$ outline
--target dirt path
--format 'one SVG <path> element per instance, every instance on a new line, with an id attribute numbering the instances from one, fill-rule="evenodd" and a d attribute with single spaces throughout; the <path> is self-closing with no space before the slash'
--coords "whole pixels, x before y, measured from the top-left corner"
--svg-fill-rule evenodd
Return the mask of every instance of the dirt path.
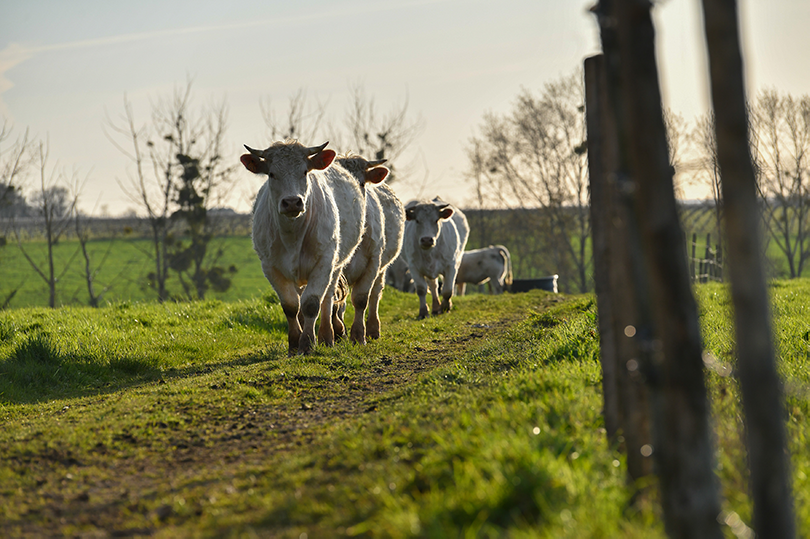
<path id="1" fill-rule="evenodd" d="M 124 458 L 100 442 L 93 451 L 78 456 L 69 448 L 13 456 L 8 466 L 36 478 L 34 491 L 6 492 L 0 501 L 25 508 L 21 518 L 8 520 L 0 524 L 0 537 L 50 537 L 54 536 L 103 537 L 149 536 L 159 532 L 166 521 L 179 517 L 170 505 L 153 506 L 174 492 L 179 494 L 190 485 L 220 487 L 247 470 L 258 469 L 299 449 L 320 443 L 318 433 L 326 426 L 375 412 L 382 399 L 397 398 L 398 390 L 416 381 L 422 373 L 453 362 L 470 345 L 504 332 L 520 317 L 515 315 L 495 323 L 462 325 L 461 335 L 451 339 L 436 339 L 426 348 L 417 347 L 402 356 L 378 358 L 353 377 L 345 376 L 335 381 L 327 378 L 291 377 L 281 382 L 284 388 L 297 391 L 298 402 L 291 406 L 247 405 L 224 415 L 218 410 L 190 407 L 176 411 L 194 419 L 182 424 L 157 423 L 152 426 L 160 441 L 156 442 L 125 432 L 118 435 L 115 442 L 132 445 L 135 455 Z M 221 381 L 210 386 L 211 391 L 225 390 L 231 382 L 224 376 Z M 259 389 L 265 384 L 280 384 L 277 378 L 251 382 Z M 143 523 L 133 528 L 133 521 Z"/>

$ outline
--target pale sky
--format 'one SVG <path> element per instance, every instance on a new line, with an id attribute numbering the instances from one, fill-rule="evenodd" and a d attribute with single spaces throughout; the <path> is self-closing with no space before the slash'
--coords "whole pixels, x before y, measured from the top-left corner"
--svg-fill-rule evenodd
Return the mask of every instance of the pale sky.
<path id="1" fill-rule="evenodd" d="M 544 84 L 574 71 L 586 57 L 599 51 L 597 23 L 587 10 L 594 0 L 393 0 L 270 1 L 144 0 L 123 3 L 106 0 L 0 0 L 0 114 L 12 121 L 18 134 L 28 127 L 33 135 L 49 141 L 52 162 L 89 178 L 83 193 L 83 208 L 90 210 L 99 201 L 115 214 L 133 206 L 115 182 L 126 177 L 129 161 L 107 140 L 102 129 L 106 116 L 119 117 L 125 93 L 139 122 L 147 122 L 151 103 L 193 78 L 194 102 L 199 105 L 225 99 L 229 105 L 228 158 L 237 163 L 243 144 L 265 148 L 270 142 L 259 104 L 268 99 L 281 110 L 296 91 L 304 88 L 309 99 L 328 102 L 328 117 L 339 124 L 349 103 L 349 87 L 360 82 L 382 112 L 407 100 L 411 118 L 421 118 L 425 127 L 401 162 L 416 163 L 411 183 L 393 185 L 402 199 L 439 196 L 463 207 L 472 197 L 463 175 L 468 166 L 465 147 L 487 111 L 506 112 L 523 87 L 540 92 Z M 740 0 L 749 94 L 769 86 L 796 95 L 810 94 L 810 3 L 806 0 Z M 663 0 L 655 8 L 660 73 L 665 105 L 689 119 L 708 110 L 705 57 L 698 0 Z M 244 212 L 248 209 L 244 194 L 257 191 L 261 180 L 242 169 L 231 205 Z M 37 188 L 32 184 L 25 189 L 28 196 Z M 301 142 L 314 146 L 322 140 Z"/>

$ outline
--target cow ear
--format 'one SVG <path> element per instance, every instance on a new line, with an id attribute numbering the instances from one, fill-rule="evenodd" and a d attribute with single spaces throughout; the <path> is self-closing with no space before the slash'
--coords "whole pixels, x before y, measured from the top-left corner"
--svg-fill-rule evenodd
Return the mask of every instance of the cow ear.
<path id="1" fill-rule="evenodd" d="M 406 220 L 414 220 L 415 216 L 414 215 L 414 208 L 407 208 L 405 211 Z"/>
<path id="2" fill-rule="evenodd" d="M 336 156 L 336 151 L 329 149 L 325 149 L 308 158 L 308 170 L 322 170 L 327 168 L 332 163 Z"/>
<path id="3" fill-rule="evenodd" d="M 262 161 L 259 157 L 252 154 L 245 154 L 240 157 L 241 162 L 245 167 L 246 169 L 255 174 L 263 173 Z"/>
<path id="4" fill-rule="evenodd" d="M 452 207 L 446 207 L 441 210 L 440 211 L 440 218 L 443 219 L 448 219 L 452 216 L 454 211 Z"/>
<path id="5" fill-rule="evenodd" d="M 375 167 L 370 169 L 365 172 L 365 183 L 371 183 L 376 184 L 382 182 L 386 178 L 389 173 L 389 169 L 385 167 Z"/>

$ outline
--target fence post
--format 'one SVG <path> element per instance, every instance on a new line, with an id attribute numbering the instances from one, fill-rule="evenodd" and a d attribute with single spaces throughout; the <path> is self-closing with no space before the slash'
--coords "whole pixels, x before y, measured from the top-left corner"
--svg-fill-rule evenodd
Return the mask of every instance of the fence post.
<path id="1" fill-rule="evenodd" d="M 655 422 L 655 447 L 646 449 L 656 458 L 657 474 L 661 481 L 661 497 L 666 531 L 672 537 L 719 539 L 723 536 L 717 521 L 720 507 L 713 465 L 714 456 L 710 432 L 699 321 L 688 273 L 687 257 L 675 200 L 655 53 L 655 34 L 650 11 L 653 3 L 633 0 L 600 0 L 596 9 L 609 73 L 616 81 L 616 96 L 612 99 L 625 126 L 619 142 L 626 154 L 631 186 L 635 191 L 636 233 L 640 236 L 645 272 L 632 276 L 648 287 L 638 307 L 648 311 L 650 324 L 639 329 L 638 340 L 643 353 L 643 368 L 650 386 Z"/>
<path id="2" fill-rule="evenodd" d="M 618 361 L 614 314 L 611 303 L 610 273 L 612 269 L 609 235 L 611 225 L 608 187 L 603 166 L 603 132 L 604 128 L 600 108 L 600 95 L 604 90 L 604 60 L 602 56 L 585 58 L 584 67 L 586 98 L 586 112 L 588 151 L 590 210 L 595 290 L 597 299 L 598 319 L 600 338 L 600 359 L 603 377 L 603 413 L 608 439 L 612 441 L 617 440 L 622 424 L 619 408 L 617 370 Z"/>
<path id="3" fill-rule="evenodd" d="M 691 280 L 696 282 L 698 281 L 698 277 L 696 273 L 696 265 L 695 267 L 696 255 L 697 233 L 693 233 L 692 236 L 691 254 L 690 265 L 690 270 Z"/>
<path id="4" fill-rule="evenodd" d="M 620 192 L 621 172 L 618 139 L 619 126 L 607 90 L 608 80 L 605 57 L 600 55 L 585 60 L 588 141 L 595 281 L 600 332 L 606 428 L 611 439 L 619 440 L 619 432 L 623 438 L 627 456 L 627 469 L 630 480 L 635 481 L 652 473 L 652 460 L 643 448 L 651 443 L 650 407 L 648 393 L 641 372 L 641 351 L 635 338 L 636 327 L 640 327 L 636 286 L 639 263 L 638 237 L 632 234 L 631 219 L 627 212 L 628 205 Z"/>
<path id="5" fill-rule="evenodd" d="M 736 2 L 732 0 L 702 0 L 703 16 L 709 61 L 712 101 L 716 119 L 715 128 L 723 201 L 729 276 L 735 317 L 737 361 L 746 425 L 746 438 L 751 475 L 750 486 L 753 500 L 754 528 L 757 537 L 792 538 L 796 533 L 791 484 L 790 466 L 785 422 L 784 399 L 773 346 L 770 313 L 770 306 L 761 251 L 755 169 L 750 154 L 747 106 Z"/>

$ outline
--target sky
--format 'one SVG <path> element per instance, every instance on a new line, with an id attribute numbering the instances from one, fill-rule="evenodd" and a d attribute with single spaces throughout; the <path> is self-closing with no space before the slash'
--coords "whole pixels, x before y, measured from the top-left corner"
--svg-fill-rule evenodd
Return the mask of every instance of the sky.
<path id="1" fill-rule="evenodd" d="M 193 80 L 193 104 L 200 106 L 225 100 L 229 111 L 225 158 L 237 163 L 244 144 L 264 148 L 271 143 L 259 104 L 269 102 L 274 110 L 283 111 L 291 96 L 303 89 L 309 102 L 326 102 L 328 119 L 339 125 L 349 104 L 352 86 L 360 85 L 382 113 L 407 103 L 409 118 L 422 121 L 423 129 L 400 160 L 408 166 L 409 178 L 393 185 L 402 200 L 438 196 L 463 207 L 472 200 L 471 185 L 464 180 L 468 164 L 465 149 L 487 112 L 506 113 L 523 87 L 539 93 L 544 85 L 574 72 L 586 57 L 600 52 L 597 23 L 587 10 L 595 1 L 569 0 L 346 0 L 270 1 L 144 0 L 123 3 L 104 0 L 0 0 L 0 114 L 13 124 L 15 136 L 27 129 L 33 136 L 48 141 L 52 166 L 86 178 L 80 205 L 87 212 L 119 214 L 135 206 L 118 184 L 132 172 L 129 161 L 108 139 L 103 128 L 108 119 L 118 120 L 123 112 L 124 95 L 132 105 L 137 123 L 147 123 L 152 104 Z M 810 94 L 810 3 L 806 0 L 739 0 L 749 95 L 768 87 L 798 95 Z M 709 109 L 705 54 L 698 0 L 660 0 L 653 8 L 663 103 L 689 120 Z M 229 205 L 240 211 L 248 211 L 250 194 L 257 192 L 262 180 L 241 168 Z M 31 180 L 23 192 L 29 195 L 37 188 Z M 324 141 L 301 141 L 312 147 Z"/>

